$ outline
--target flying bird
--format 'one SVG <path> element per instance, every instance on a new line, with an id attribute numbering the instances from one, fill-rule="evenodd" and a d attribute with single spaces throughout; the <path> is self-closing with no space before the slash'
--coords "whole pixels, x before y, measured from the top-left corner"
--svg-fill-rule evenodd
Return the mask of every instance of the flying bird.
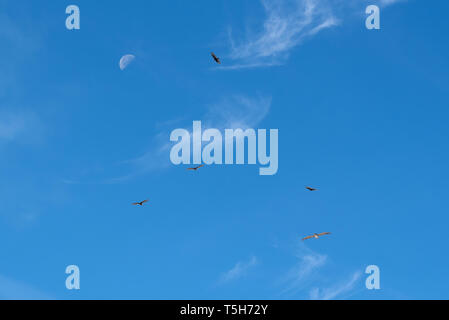
<path id="1" fill-rule="evenodd" d="M 310 187 L 307 186 L 306 189 L 310 191 L 316 191 L 319 190 L 311 187 Z"/>
<path id="2" fill-rule="evenodd" d="M 144 206 L 142 205 L 150 200 L 143 200 L 145 201 L 137 202 L 136 202 L 131 205 L 137 205 Z"/>
<path id="3" fill-rule="evenodd" d="M 325 235 L 329 235 L 332 233 L 328 232 L 323 232 L 325 233 L 319 233 L 321 234 L 314 233 L 313 235 L 309 236 L 306 237 L 301 240 L 303 241 L 313 238 L 317 239 L 322 236 Z"/>
<path id="4" fill-rule="evenodd" d="M 211 55 L 212 56 L 216 63 L 221 64 L 221 62 L 219 58 L 212 52 Z"/>
<path id="5" fill-rule="evenodd" d="M 196 167 L 190 168 L 186 169 L 188 170 L 192 170 L 195 171 L 204 166 L 205 165 L 201 165 Z"/>

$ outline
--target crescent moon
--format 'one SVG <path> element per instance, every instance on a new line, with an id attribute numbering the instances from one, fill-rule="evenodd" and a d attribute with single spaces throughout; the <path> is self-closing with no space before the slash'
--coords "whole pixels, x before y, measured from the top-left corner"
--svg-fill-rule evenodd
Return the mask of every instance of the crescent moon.
<path id="1" fill-rule="evenodd" d="M 135 59 L 135 56 L 131 54 L 126 54 L 128 55 L 125 55 L 120 59 L 119 66 L 122 71 Z"/>

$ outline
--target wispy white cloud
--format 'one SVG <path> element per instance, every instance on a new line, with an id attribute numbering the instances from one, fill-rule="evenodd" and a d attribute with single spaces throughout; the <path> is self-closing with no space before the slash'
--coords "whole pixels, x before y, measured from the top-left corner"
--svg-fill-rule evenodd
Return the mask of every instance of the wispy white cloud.
<path id="1" fill-rule="evenodd" d="M 24 118 L 11 115 L 6 116 L 8 117 L 2 117 L 0 120 L 0 139 L 8 141 L 10 141 L 14 139 L 23 132 L 26 128 L 26 121 Z"/>
<path id="2" fill-rule="evenodd" d="M 328 258 L 326 255 L 317 254 L 317 253 L 311 251 L 304 255 L 298 255 L 299 261 L 288 273 L 283 281 L 288 283 L 287 287 L 283 290 L 282 294 L 292 294 L 304 288 L 306 285 L 320 268 L 326 265 Z"/>
<path id="3" fill-rule="evenodd" d="M 384 6 L 386 6 L 394 4 L 401 2 L 404 2 L 408 0 L 380 0 L 380 4 Z"/>
<path id="4" fill-rule="evenodd" d="M 232 66 L 222 68 L 229 68 L 234 69 L 278 65 L 283 63 L 288 57 L 290 50 L 298 45 L 307 37 L 312 36 L 325 29 L 339 24 L 338 19 L 335 17 L 327 0 L 280 0 L 276 1 L 262 0 L 262 4 L 265 10 L 266 16 L 262 30 L 239 41 L 234 39 L 232 29 L 229 30 L 229 36 L 231 47 L 230 58 L 236 62 Z"/>
<path id="5" fill-rule="evenodd" d="M 0 107 L 0 144 L 2 143 L 20 140 L 20 142 L 34 142 L 41 137 L 42 127 L 38 117 L 34 112 L 16 108 L 13 106 L 17 100 L 16 96 L 18 92 L 22 92 L 22 79 L 27 76 L 27 62 L 34 59 L 36 51 L 43 48 L 42 41 L 40 36 L 35 30 L 35 21 L 32 23 L 19 23 L 15 19 L 5 12 L 0 12 L 0 41 L 2 44 L 2 49 L 0 52 L 0 96 L 1 100 Z"/>
<path id="6" fill-rule="evenodd" d="M 0 38 L 11 46 L 4 48 L 10 53 L 15 53 L 19 52 L 20 55 L 30 54 L 36 51 L 41 45 L 40 40 L 33 31 L 30 24 L 25 26 L 18 23 L 14 21 L 11 17 L 4 13 L 0 13 Z"/>
<path id="7" fill-rule="evenodd" d="M 120 183 L 152 172 L 164 170 L 172 166 L 170 159 L 170 148 L 174 145 L 170 140 L 170 132 L 177 128 L 183 128 L 191 134 L 192 132 L 192 122 L 185 123 L 186 116 L 174 120 L 170 120 L 156 125 L 157 133 L 151 139 L 146 149 L 135 157 L 115 163 L 114 168 L 121 170 L 125 173 L 112 178 L 91 179 L 92 173 L 90 173 L 88 181 L 74 177 L 66 177 L 60 180 L 62 183 L 70 185 L 81 184 L 109 184 Z M 242 95 L 233 95 L 228 97 L 223 98 L 217 102 L 209 105 L 206 112 L 200 118 L 191 118 L 191 121 L 198 120 L 202 120 L 202 129 L 215 128 L 221 130 L 242 128 L 240 129 L 255 128 L 266 118 L 270 110 L 272 101 L 271 97 L 261 95 L 253 97 Z"/>
<path id="8" fill-rule="evenodd" d="M 248 271 L 248 270 L 252 268 L 258 264 L 258 259 L 254 256 L 253 256 L 247 261 L 243 261 L 237 262 L 233 268 L 226 272 L 221 276 L 220 281 L 221 283 L 225 283 L 230 281 L 235 280 L 245 275 Z"/>
<path id="9" fill-rule="evenodd" d="M 338 276 L 334 278 L 330 278 L 328 271 L 332 271 L 335 267 L 330 258 L 326 255 L 315 252 L 306 246 L 304 243 L 301 242 L 297 245 L 295 254 L 298 260 L 296 264 L 283 276 L 279 284 L 283 286 L 283 290 L 278 294 L 281 296 L 310 298 L 311 299 L 324 299 L 326 300 L 340 298 L 344 298 L 354 293 L 357 284 L 362 275 L 359 271 L 352 273 L 351 279 L 343 279 Z M 337 284 L 329 287 L 329 283 L 335 283 Z"/>
<path id="10" fill-rule="evenodd" d="M 245 36 L 236 36 L 234 29 L 228 27 L 228 35 L 230 47 L 229 59 L 232 63 L 215 68 L 222 70 L 234 70 L 246 68 L 271 67 L 284 64 L 288 60 L 291 50 L 300 45 L 308 38 L 312 37 L 325 30 L 341 25 L 344 20 L 353 15 L 355 9 L 364 14 L 366 5 L 375 4 L 385 7 L 408 0 L 374 0 L 370 1 L 364 0 L 261 0 L 265 13 L 265 18 L 258 31 L 251 31 Z"/>
<path id="11" fill-rule="evenodd" d="M 224 98 L 209 106 L 207 111 L 201 118 L 192 118 L 192 120 L 201 120 L 203 130 L 210 128 L 216 128 L 220 130 L 242 128 L 240 129 L 256 128 L 268 114 L 270 110 L 272 101 L 271 97 L 265 96 L 261 96 L 251 97 L 243 95 L 235 95 Z M 128 167 L 129 173 L 125 175 L 105 181 L 107 183 L 117 183 L 128 180 L 137 176 L 148 173 L 169 168 L 171 165 L 169 155 L 172 144 L 169 140 L 171 130 L 178 128 L 185 128 L 191 135 L 192 127 L 192 122 L 182 127 L 180 121 L 167 121 L 167 123 L 158 125 L 159 133 L 153 138 L 149 148 L 138 157 L 123 161 L 120 163 Z M 76 183 L 71 179 L 65 179 L 66 183 Z"/>
<path id="12" fill-rule="evenodd" d="M 11 95 L 12 92 L 16 91 L 16 87 L 20 86 L 20 80 L 24 75 L 26 70 L 23 66 L 28 59 L 32 58 L 35 52 L 42 48 L 42 41 L 39 35 L 34 31 L 35 25 L 26 23 L 18 23 L 6 13 L 0 13 L 0 40 L 2 44 L 2 49 L 0 53 L 0 97 Z"/>
<path id="13" fill-rule="evenodd" d="M 350 279 L 335 286 L 328 288 L 321 289 L 316 287 L 310 291 L 310 299 L 315 300 L 329 300 L 341 298 L 342 296 L 350 293 L 354 289 L 356 285 L 359 281 L 362 275 L 361 271 L 357 271 L 351 275 Z"/>
<path id="14" fill-rule="evenodd" d="M 33 142 L 37 141 L 41 135 L 42 131 L 42 127 L 40 122 L 38 118 L 34 113 L 28 112 L 10 112 L 4 111 L 0 113 L 0 144 L 1 142 L 5 143 L 14 141 L 19 140 L 26 143 Z"/>
<path id="15" fill-rule="evenodd" d="M 272 101 L 271 97 L 265 96 L 250 97 L 242 95 L 234 95 L 229 97 L 224 98 L 218 102 L 210 106 L 208 111 L 204 118 L 204 123 L 206 127 L 211 127 L 221 129 L 231 129 L 242 128 L 240 129 L 255 128 L 267 116 L 270 110 Z"/>
<path id="16" fill-rule="evenodd" d="M 52 299 L 50 296 L 33 287 L 29 285 L 15 280 L 6 276 L 0 275 L 0 299 L 9 300 L 48 300 Z"/>

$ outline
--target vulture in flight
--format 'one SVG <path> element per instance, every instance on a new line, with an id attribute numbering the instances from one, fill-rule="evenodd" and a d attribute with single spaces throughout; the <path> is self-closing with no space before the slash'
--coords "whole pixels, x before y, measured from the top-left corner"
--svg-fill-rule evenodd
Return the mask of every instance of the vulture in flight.
<path id="1" fill-rule="evenodd" d="M 211 55 L 212 56 L 216 63 L 221 64 L 221 62 L 219 58 L 212 52 Z"/>
<path id="2" fill-rule="evenodd" d="M 192 170 L 195 171 L 204 166 L 205 165 L 201 165 L 196 167 L 190 168 L 186 169 L 188 170 Z"/>
<path id="3" fill-rule="evenodd" d="M 324 235 L 328 235 L 332 233 L 329 232 L 326 232 L 318 234 L 316 233 L 310 236 L 308 236 L 302 239 L 302 241 L 303 241 L 314 238 L 318 239 L 320 237 Z"/>
<path id="4" fill-rule="evenodd" d="M 310 187 L 307 186 L 306 189 L 310 191 L 317 191 L 317 189 Z"/>
<path id="5" fill-rule="evenodd" d="M 145 201 L 137 202 L 136 202 L 131 205 L 137 205 L 144 206 L 142 205 L 150 200 L 143 200 Z"/>

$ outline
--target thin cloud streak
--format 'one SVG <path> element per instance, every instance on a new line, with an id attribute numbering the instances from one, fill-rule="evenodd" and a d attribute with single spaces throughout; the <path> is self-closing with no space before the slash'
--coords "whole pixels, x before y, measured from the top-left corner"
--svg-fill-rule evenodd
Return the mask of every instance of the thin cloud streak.
<path id="1" fill-rule="evenodd" d="M 88 181 L 83 181 L 77 178 L 67 177 L 60 180 L 63 183 L 68 185 L 89 184 L 113 184 L 125 182 L 145 174 L 170 168 L 172 165 L 170 161 L 170 149 L 174 143 L 169 140 L 171 130 L 178 128 L 185 128 L 189 133 L 192 140 L 192 122 L 185 125 L 181 125 L 181 120 L 179 119 L 166 121 L 157 125 L 158 133 L 153 138 L 148 148 L 137 157 L 118 162 L 114 166 L 124 170 L 125 174 L 116 177 L 104 179 L 95 179 Z M 270 96 L 265 96 L 259 95 L 254 97 L 250 97 L 245 95 L 233 95 L 228 97 L 223 98 L 217 102 L 208 106 L 208 110 L 198 119 L 192 118 L 192 120 L 201 120 L 203 131 L 209 128 L 215 128 L 219 130 L 230 129 L 241 129 L 256 128 L 266 117 L 271 109 L 272 99 Z"/>
<path id="2" fill-rule="evenodd" d="M 268 114 L 270 110 L 272 99 L 266 96 L 250 97 L 242 95 L 234 95 L 223 99 L 217 103 L 210 105 L 207 112 L 202 118 L 202 129 L 215 128 L 220 130 L 240 128 L 244 130 L 248 128 L 255 128 Z M 170 149 L 173 143 L 169 141 L 170 134 L 169 130 L 162 130 L 153 141 L 151 148 L 139 157 L 121 162 L 126 165 L 130 166 L 131 172 L 124 176 L 108 180 L 106 183 L 119 183 L 130 179 L 140 175 L 155 171 L 169 168 L 171 164 L 169 157 Z M 192 138 L 191 129 L 187 129 Z M 184 127 L 191 128 L 191 123 Z"/>
<path id="3" fill-rule="evenodd" d="M 272 98 L 267 96 L 249 97 L 241 95 L 234 95 L 223 99 L 217 103 L 210 106 L 208 111 L 204 118 L 204 124 L 206 128 L 229 129 L 243 129 L 254 128 L 261 123 L 263 119 L 267 116 L 271 108 Z"/>
<path id="4" fill-rule="evenodd" d="M 231 46 L 230 58 L 237 63 L 226 68 L 230 69 L 238 69 L 252 67 L 270 66 L 283 64 L 288 57 L 290 50 L 298 45 L 307 37 L 312 36 L 325 29 L 338 25 L 339 21 L 334 16 L 327 0 L 285 0 L 275 1 L 263 0 L 262 4 L 265 10 L 266 18 L 263 24 L 263 31 L 238 43 L 233 37 L 231 28 L 228 33 Z"/>
<path id="5" fill-rule="evenodd" d="M 32 143 L 37 141 L 41 138 L 42 134 L 42 126 L 40 121 L 37 116 L 33 113 L 29 112 L 10 112 L 4 111 L 0 113 L 0 143 L 6 143 L 16 141 L 27 143 Z"/>
<path id="6" fill-rule="evenodd" d="M 298 257 L 300 260 L 296 266 L 291 269 L 284 280 L 284 282 L 288 282 L 288 286 L 280 294 L 293 294 L 302 289 L 306 286 L 306 285 L 320 268 L 324 267 L 327 263 L 328 259 L 327 255 L 322 255 L 312 252 Z"/>
<path id="7" fill-rule="evenodd" d="M 343 295 L 351 292 L 355 287 L 355 286 L 363 274 L 359 270 L 353 274 L 349 280 L 336 286 L 329 288 L 321 289 L 315 288 L 310 291 L 310 300 L 330 300 L 337 299 Z"/>
<path id="8" fill-rule="evenodd" d="M 5 13 L 0 13 L 0 40 L 2 43 L 2 50 L 0 56 L 0 98 L 10 97 L 17 91 L 17 87 L 21 86 L 21 80 L 26 74 L 25 69 L 23 66 L 38 50 L 42 49 L 43 45 L 40 35 L 35 33 L 34 28 L 34 24 L 22 25 L 15 22 L 14 19 Z"/>
<path id="9" fill-rule="evenodd" d="M 343 20 L 357 10 L 364 14 L 366 5 L 376 4 L 382 7 L 387 7 L 394 4 L 407 1 L 408 0 L 382 0 L 367 2 L 356 0 L 260 0 L 266 15 L 259 32 L 254 32 L 247 36 L 236 39 L 232 28 L 228 27 L 228 35 L 230 50 L 228 57 L 232 64 L 213 68 L 217 70 L 234 70 L 276 66 L 283 65 L 289 57 L 291 50 L 300 45 L 308 38 L 312 37 L 325 30 L 341 25 Z"/>
<path id="10" fill-rule="evenodd" d="M 8 277 L 4 276 L 0 274 L 0 299 L 9 300 L 51 300 L 52 298 L 46 294 L 35 288 L 27 284 L 19 282 Z"/>
<path id="11" fill-rule="evenodd" d="M 220 283 L 226 283 L 237 279 L 241 277 L 247 273 L 249 269 L 250 269 L 258 264 L 258 259 L 254 256 L 253 256 L 247 261 L 241 261 L 237 263 L 234 267 L 222 275 L 220 279 Z"/>
<path id="12" fill-rule="evenodd" d="M 0 121 L 0 139 L 3 140 L 9 141 L 13 140 L 21 133 L 26 129 L 26 120 L 20 117 L 8 115 L 10 116 L 6 118 L 4 116 Z"/>
<path id="13" fill-rule="evenodd" d="M 380 3 L 381 5 L 386 6 L 392 5 L 398 3 L 408 1 L 406 0 L 381 0 Z"/>

